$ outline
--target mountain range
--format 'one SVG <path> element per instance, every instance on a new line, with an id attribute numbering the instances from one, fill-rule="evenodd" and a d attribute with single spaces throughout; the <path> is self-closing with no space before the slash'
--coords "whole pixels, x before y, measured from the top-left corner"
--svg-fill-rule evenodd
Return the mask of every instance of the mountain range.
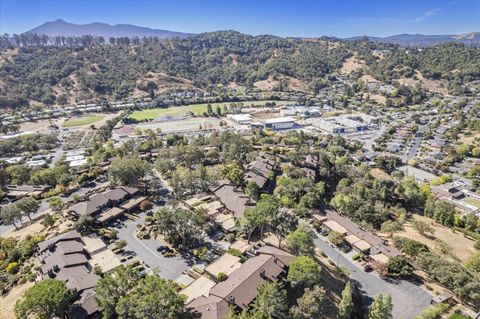
<path id="1" fill-rule="evenodd" d="M 194 34 L 142 27 L 128 24 L 123 24 L 111 25 L 104 23 L 95 22 L 87 24 L 76 24 L 67 22 L 61 19 L 59 19 L 54 21 L 46 22 L 39 26 L 26 32 L 27 33 L 31 33 L 44 34 L 48 36 L 80 36 L 84 35 L 103 36 L 104 38 L 115 37 L 130 37 L 137 36 L 141 38 L 144 37 L 156 36 L 162 39 L 167 38 L 175 38 L 173 37 L 185 38 Z"/>
<path id="2" fill-rule="evenodd" d="M 435 35 L 413 34 L 402 34 L 385 37 L 362 36 L 354 37 L 345 40 L 359 40 L 363 38 L 368 38 L 371 42 L 387 43 L 396 44 L 404 46 L 417 46 L 434 45 L 444 43 L 448 43 L 452 42 L 454 43 L 473 44 L 480 45 L 480 32 L 472 32 L 463 34 L 455 35 Z"/>
<path id="3" fill-rule="evenodd" d="M 187 33 L 143 27 L 127 24 L 123 24 L 111 25 L 104 23 L 95 22 L 87 24 L 76 24 L 67 22 L 59 18 L 58 20 L 47 22 L 27 32 L 28 33 L 44 34 L 50 36 L 77 36 L 86 35 L 103 36 L 104 38 L 115 37 L 131 37 L 135 36 L 142 37 L 156 36 L 162 39 L 176 37 L 183 38 L 195 35 L 191 33 Z M 344 39 L 347 40 L 357 40 L 367 38 L 371 41 L 375 42 L 397 44 L 404 46 L 425 46 L 451 42 L 469 44 L 480 45 L 480 32 L 472 32 L 458 35 L 434 35 L 412 34 L 402 34 L 385 37 L 364 36 L 360 36 Z"/>

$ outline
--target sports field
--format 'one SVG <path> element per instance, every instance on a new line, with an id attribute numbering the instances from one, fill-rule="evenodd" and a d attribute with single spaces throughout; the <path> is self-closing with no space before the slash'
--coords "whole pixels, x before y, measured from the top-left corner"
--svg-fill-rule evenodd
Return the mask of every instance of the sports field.
<path id="1" fill-rule="evenodd" d="M 176 132 L 183 131 L 194 131 L 200 129 L 200 127 L 203 129 L 211 129 L 220 127 L 220 120 L 216 118 L 205 118 L 193 118 L 176 121 L 168 121 L 160 122 L 148 123 L 137 125 L 137 127 L 143 130 L 148 129 L 156 130 L 158 127 L 164 133 Z"/>
<path id="2" fill-rule="evenodd" d="M 149 120 L 157 118 L 163 116 L 179 116 L 186 115 L 189 111 L 196 115 L 201 115 L 207 112 L 207 107 L 208 103 L 203 103 L 201 104 L 194 104 L 182 106 L 171 106 L 167 108 L 163 108 L 147 109 L 139 111 L 134 111 L 129 117 L 138 121 Z M 267 102 L 274 102 L 279 103 L 282 101 L 272 101 L 266 100 L 264 101 L 256 101 L 242 102 L 247 106 L 253 105 L 257 106 L 259 105 L 263 105 Z M 229 104 L 228 102 L 224 103 L 211 103 L 213 111 L 215 112 L 217 106 L 220 106 L 223 112 L 225 104 Z"/>
<path id="3" fill-rule="evenodd" d="M 64 127 L 70 127 L 86 125 L 94 123 L 102 120 L 105 116 L 103 115 L 91 115 L 93 116 L 88 116 L 70 119 L 65 120 L 63 124 Z"/>

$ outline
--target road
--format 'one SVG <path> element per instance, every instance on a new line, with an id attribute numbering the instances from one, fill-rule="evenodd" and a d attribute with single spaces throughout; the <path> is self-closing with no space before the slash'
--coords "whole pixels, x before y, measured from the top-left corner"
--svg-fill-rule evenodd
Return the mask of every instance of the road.
<path id="1" fill-rule="evenodd" d="M 64 137 L 68 132 L 69 131 L 66 132 L 60 129 L 58 132 L 58 138 L 60 142 L 60 144 L 57 148 L 50 164 L 50 168 L 53 168 L 58 161 L 60 160 L 63 155 L 64 145 Z"/>
<path id="2" fill-rule="evenodd" d="M 427 128 L 427 124 L 419 128 L 409 148 L 404 157 L 405 162 L 407 162 L 415 157 L 416 154 L 420 146 L 423 139 L 424 134 Z"/>
<path id="3" fill-rule="evenodd" d="M 426 290 L 411 282 L 403 280 L 394 281 L 387 280 L 380 278 L 375 272 L 365 273 L 351 258 L 352 252 L 346 254 L 340 252 L 331 246 L 329 242 L 324 237 L 320 236 L 315 241 L 316 246 L 320 248 L 323 252 L 339 266 L 345 267 L 349 270 L 351 279 L 361 291 L 364 296 L 365 305 L 369 305 L 378 294 L 390 294 L 394 305 L 393 312 L 393 318 L 408 319 L 416 317 L 421 311 L 429 306 L 432 296 Z"/>

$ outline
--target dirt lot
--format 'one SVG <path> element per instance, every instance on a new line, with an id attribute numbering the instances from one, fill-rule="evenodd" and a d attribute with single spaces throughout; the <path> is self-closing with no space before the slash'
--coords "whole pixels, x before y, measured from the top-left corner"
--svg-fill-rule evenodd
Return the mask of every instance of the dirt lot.
<path id="1" fill-rule="evenodd" d="M 345 73 L 347 74 L 352 72 L 365 66 L 363 63 L 359 62 L 355 56 L 351 56 L 353 57 L 348 58 L 343 64 L 340 70 L 341 73 Z"/>
<path id="2" fill-rule="evenodd" d="M 435 245 L 434 239 L 439 239 L 451 246 L 453 253 L 459 260 L 464 261 L 470 257 L 475 252 L 474 245 L 474 241 L 464 237 L 462 233 L 457 232 L 455 233 L 450 229 L 435 222 L 431 219 L 423 216 L 413 215 L 414 219 L 423 221 L 431 225 L 435 229 L 434 238 L 428 238 L 419 234 L 418 232 L 414 230 L 409 222 L 406 223 L 404 231 L 397 233 L 396 235 L 404 236 L 421 242 L 428 246 L 431 250 L 438 252 Z"/>
<path id="3" fill-rule="evenodd" d="M 16 302 L 23 294 L 29 287 L 33 286 L 34 282 L 27 282 L 27 283 L 14 287 L 8 294 L 0 297 L 0 319 L 15 319 L 14 311 L 14 307 Z"/>
<path id="4" fill-rule="evenodd" d="M 280 80 L 284 80 L 286 83 L 289 89 L 296 91 L 308 92 L 308 85 L 302 81 L 296 78 L 288 76 L 282 75 L 280 75 L 277 80 L 274 79 L 270 76 L 267 80 L 263 80 L 255 82 L 254 85 L 256 87 L 263 90 L 272 90 L 274 87 L 280 83 Z"/>
<path id="5" fill-rule="evenodd" d="M 18 230 L 15 230 L 8 233 L 1 235 L 5 238 L 22 238 L 27 235 L 32 234 L 38 233 L 44 230 L 45 227 L 41 224 L 41 219 L 34 221 L 30 225 L 23 227 Z"/>
<path id="6" fill-rule="evenodd" d="M 372 168 L 370 172 L 372 176 L 378 179 L 383 180 L 392 180 L 391 176 L 385 172 L 380 169 L 376 168 Z"/>
<path id="7" fill-rule="evenodd" d="M 433 80 L 424 78 L 422 74 L 417 70 L 416 72 L 417 80 L 412 78 L 401 78 L 397 81 L 401 84 L 414 87 L 417 84 L 419 84 L 424 88 L 428 90 L 436 93 L 440 93 L 444 94 L 448 93 L 448 91 L 446 87 L 444 82 L 440 80 Z"/>
<path id="8" fill-rule="evenodd" d="M 475 141 L 476 138 L 480 140 L 480 132 L 475 132 L 471 134 L 473 135 L 467 136 L 463 135 L 465 134 L 460 134 L 459 137 L 459 142 L 460 142 L 466 145 L 474 145 L 478 143 L 478 142 Z"/>
<path id="9" fill-rule="evenodd" d="M 64 120 L 62 117 L 61 119 L 41 120 L 33 122 L 25 122 L 20 124 L 20 131 L 37 132 L 37 131 L 46 130 L 48 126 L 52 124 L 60 126 L 63 122 Z"/>

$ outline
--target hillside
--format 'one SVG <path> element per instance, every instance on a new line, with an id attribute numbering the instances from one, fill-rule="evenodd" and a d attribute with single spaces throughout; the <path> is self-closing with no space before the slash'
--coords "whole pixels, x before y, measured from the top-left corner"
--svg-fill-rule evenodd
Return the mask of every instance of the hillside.
<path id="1" fill-rule="evenodd" d="M 161 39 L 178 37 L 182 38 L 190 36 L 193 34 L 158 29 L 154 29 L 127 24 L 123 24 L 111 25 L 104 23 L 95 22 L 87 24 L 75 24 L 67 22 L 59 18 L 58 20 L 47 22 L 31 30 L 26 32 L 29 33 L 43 34 L 50 37 L 61 36 L 81 36 L 85 35 L 100 36 L 106 39 L 113 37 L 137 37 L 141 38 L 146 37 L 157 37 Z"/>
<path id="2" fill-rule="evenodd" d="M 19 107 L 31 104 L 64 104 L 106 98 L 120 99 L 131 96 L 176 89 L 193 89 L 204 90 L 220 84 L 227 86 L 238 86 L 299 91 L 315 91 L 318 82 L 324 82 L 329 75 L 345 73 L 345 67 L 355 69 L 353 63 L 361 62 L 361 71 L 379 80 L 389 83 L 398 79 L 415 77 L 418 70 L 425 79 L 449 81 L 455 79 L 456 83 L 480 77 L 480 49 L 458 44 L 450 44 L 409 51 L 397 46 L 360 41 L 287 39 L 268 35 L 252 36 L 232 31 L 222 31 L 202 34 L 182 39 L 169 39 L 158 42 L 148 42 L 137 45 L 101 45 L 94 43 L 87 45 L 39 45 L 10 49 L 4 49 L 0 55 L 0 107 Z M 379 56 L 377 51 L 385 49 L 390 53 Z"/>

